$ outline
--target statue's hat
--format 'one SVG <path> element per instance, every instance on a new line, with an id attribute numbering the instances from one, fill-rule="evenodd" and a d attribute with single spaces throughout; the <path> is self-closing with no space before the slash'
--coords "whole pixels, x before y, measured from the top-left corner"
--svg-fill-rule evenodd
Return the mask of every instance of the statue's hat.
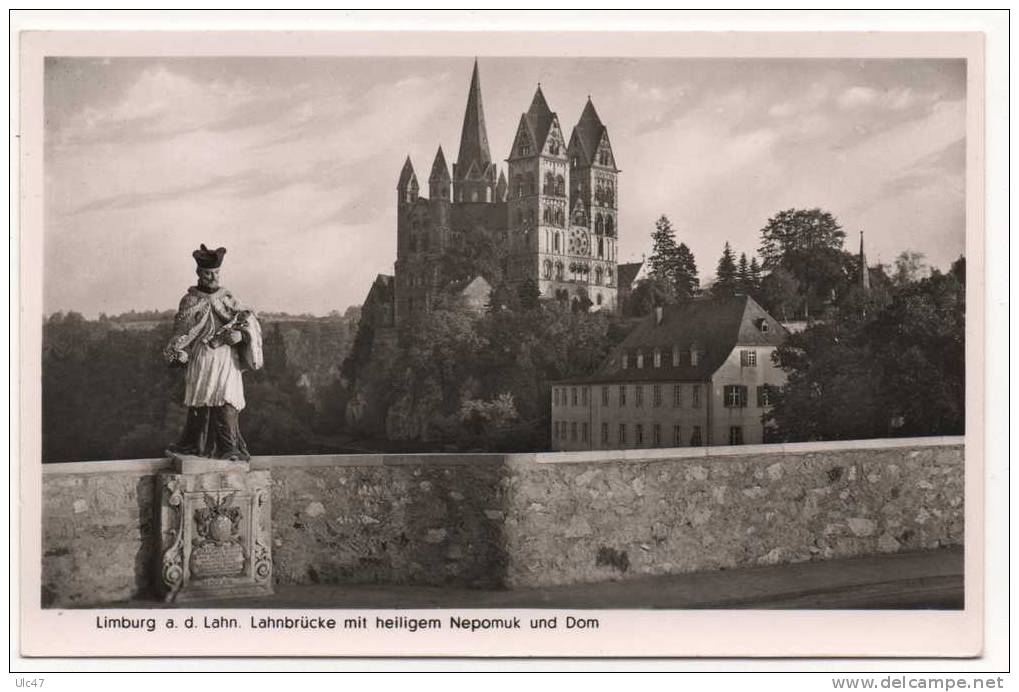
<path id="1" fill-rule="evenodd" d="M 199 249 L 193 252 L 193 256 L 199 268 L 206 269 L 215 269 L 221 266 L 226 249 L 222 247 L 210 251 L 204 244 L 201 244 Z"/>

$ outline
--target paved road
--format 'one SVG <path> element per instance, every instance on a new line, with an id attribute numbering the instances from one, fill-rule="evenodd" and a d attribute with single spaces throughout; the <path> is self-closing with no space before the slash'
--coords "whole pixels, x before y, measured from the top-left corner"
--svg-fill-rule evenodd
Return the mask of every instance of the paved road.
<path id="1" fill-rule="evenodd" d="M 633 578 L 614 582 L 516 590 L 484 590 L 448 587 L 316 584 L 279 586 L 273 597 L 182 604 L 182 607 L 253 608 L 574 608 L 582 609 L 641 608 L 696 609 L 712 608 L 769 609 L 908 609 L 925 608 L 954 609 L 963 608 L 963 552 L 961 547 L 934 551 L 665 576 Z M 136 601 L 123 606 L 136 608 L 143 603 Z M 162 606 L 154 602 L 143 605 Z"/>

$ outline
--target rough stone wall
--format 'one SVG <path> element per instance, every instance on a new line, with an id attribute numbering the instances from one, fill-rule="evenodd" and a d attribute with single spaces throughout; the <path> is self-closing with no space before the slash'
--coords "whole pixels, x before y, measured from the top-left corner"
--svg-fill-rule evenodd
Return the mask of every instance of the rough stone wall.
<path id="1" fill-rule="evenodd" d="M 398 465 L 273 468 L 273 547 L 275 576 L 278 583 L 410 583 L 440 585 L 497 586 L 503 581 L 506 565 L 502 536 L 502 466 L 498 457 L 468 457 L 468 462 L 460 465 L 411 463 Z"/>
<path id="2" fill-rule="evenodd" d="M 938 548 L 963 542 L 963 450 L 961 444 L 858 450 L 729 454 L 722 452 L 657 460 L 536 463 L 534 455 L 418 455 L 353 458 L 274 460 L 271 465 L 275 580 L 279 583 L 451 584 L 481 587 L 520 587 L 620 579 L 650 575 Z M 72 608 L 151 596 L 157 558 L 154 506 L 155 474 L 109 470 L 91 473 L 48 471 L 43 478 L 42 605 Z"/>
<path id="3" fill-rule="evenodd" d="M 156 572 L 157 539 L 156 535 L 155 476 L 136 473 L 91 473 L 45 476 L 42 488 L 42 561 L 41 602 L 43 607 L 81 605 L 123 601 L 152 592 Z"/>
<path id="4" fill-rule="evenodd" d="M 963 543 L 963 479 L 962 446 L 747 456 L 724 456 L 648 462 L 543 464 L 518 463 L 510 474 L 505 532 L 510 561 L 505 583 L 514 587 L 575 583 L 651 575 L 931 549 Z"/>

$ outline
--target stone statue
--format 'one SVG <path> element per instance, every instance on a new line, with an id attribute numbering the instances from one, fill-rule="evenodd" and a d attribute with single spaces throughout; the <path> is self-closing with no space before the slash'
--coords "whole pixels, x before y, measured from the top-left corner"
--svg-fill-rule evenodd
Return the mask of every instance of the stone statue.
<path id="1" fill-rule="evenodd" d="M 253 312 L 244 308 L 230 292 L 219 285 L 219 272 L 226 251 L 223 247 L 211 251 L 203 244 L 193 254 L 197 267 L 197 285 L 190 287 L 181 301 L 175 318 L 173 336 L 164 350 L 164 358 L 171 364 L 186 368 L 186 384 L 184 402 L 188 409 L 184 430 L 179 442 L 167 450 L 174 456 L 190 455 L 247 462 L 250 457 L 239 428 L 239 413 L 245 405 L 242 377 L 243 370 L 256 370 L 262 367 L 262 343 L 260 326 Z"/>

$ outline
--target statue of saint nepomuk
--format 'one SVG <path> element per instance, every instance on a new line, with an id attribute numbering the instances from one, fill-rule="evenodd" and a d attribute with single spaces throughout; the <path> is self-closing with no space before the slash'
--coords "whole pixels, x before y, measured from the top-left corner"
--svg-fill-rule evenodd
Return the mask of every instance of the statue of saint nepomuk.
<path id="1" fill-rule="evenodd" d="M 173 336 L 164 350 L 164 357 L 169 363 L 187 368 L 184 403 L 188 408 L 186 423 L 180 441 L 168 449 L 170 453 L 247 461 L 249 454 L 239 428 L 239 413 L 245 406 L 242 371 L 262 368 L 262 343 L 260 326 L 254 313 L 246 308 L 226 289 L 220 286 L 219 275 L 226 249 L 209 250 L 203 243 L 193 254 L 197 267 L 197 285 L 190 287 L 180 302 L 175 318 Z"/>

